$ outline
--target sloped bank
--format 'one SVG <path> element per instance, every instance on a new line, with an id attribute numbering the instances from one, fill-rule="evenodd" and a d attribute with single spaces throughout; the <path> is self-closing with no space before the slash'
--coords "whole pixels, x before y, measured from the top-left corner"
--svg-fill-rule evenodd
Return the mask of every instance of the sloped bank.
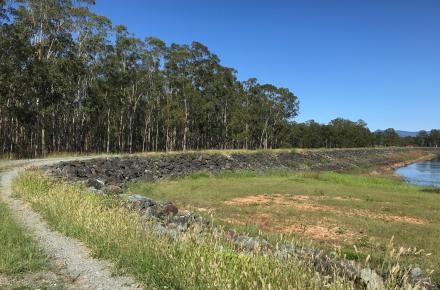
<path id="1" fill-rule="evenodd" d="M 186 154 L 164 155 L 148 157 L 110 158 L 84 161 L 64 162 L 48 168 L 49 172 L 55 176 L 84 182 L 94 191 L 105 193 L 122 193 L 124 187 L 128 181 L 139 179 L 151 181 L 190 174 L 203 171 L 216 173 L 225 170 L 235 171 L 246 170 L 268 170 L 272 169 L 291 170 L 333 170 L 340 171 L 349 170 L 357 167 L 366 168 L 392 167 L 396 164 L 404 163 L 424 158 L 431 158 L 440 153 L 440 151 L 433 149 L 391 148 L 389 149 L 369 149 L 306 151 L 301 153 L 291 152 L 239 154 L 228 155 L 216 154 Z M 241 235 L 231 232 L 230 239 L 241 251 L 267 251 L 278 257 L 283 258 L 291 255 L 312 260 L 315 268 L 321 273 L 328 274 L 335 269 L 344 276 L 356 281 L 361 285 L 368 286 L 372 289 L 383 289 L 383 280 L 376 272 L 355 263 L 328 257 L 324 252 L 318 250 L 298 248 L 290 245 L 282 245 L 277 249 L 266 241 L 260 238 Z M 128 208 L 136 211 L 147 220 L 151 222 L 159 232 L 176 238 L 190 228 L 206 232 L 215 232 L 215 229 L 195 213 L 181 212 L 171 203 L 156 201 L 137 195 L 124 196 Z M 410 273 L 410 280 L 414 283 L 427 289 L 439 289 L 434 285 L 430 284 L 423 274 L 419 274 L 420 269 L 416 268 Z M 371 286 L 376 283 L 376 287 Z"/>
<path id="2" fill-rule="evenodd" d="M 121 193 L 127 182 L 135 180 L 144 180 L 151 181 L 188 175 L 198 172 L 206 172 L 217 173 L 223 171 L 237 171 L 248 170 L 252 171 L 285 170 L 299 171 L 303 170 L 322 171 L 346 171 L 356 168 L 392 168 L 399 164 L 406 164 L 422 158 L 433 158 L 440 155 L 440 149 L 402 148 L 386 148 L 382 149 L 350 149 L 328 150 L 314 150 L 299 152 L 276 152 L 244 153 L 227 155 L 223 154 L 205 154 L 201 153 L 181 154 L 164 154 L 156 156 L 142 157 L 137 156 L 124 158 L 113 157 L 88 160 L 63 162 L 49 167 L 48 172 L 52 175 L 74 181 L 86 182 L 88 186 L 107 193 Z"/>

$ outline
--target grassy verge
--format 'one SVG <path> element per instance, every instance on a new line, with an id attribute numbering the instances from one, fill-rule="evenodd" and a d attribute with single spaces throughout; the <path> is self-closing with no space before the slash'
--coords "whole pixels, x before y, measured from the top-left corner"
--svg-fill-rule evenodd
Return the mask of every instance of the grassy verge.
<path id="1" fill-rule="evenodd" d="M 311 289 L 320 288 L 345 289 L 351 286 L 336 276 L 326 278 L 319 276 L 307 262 L 290 259 L 283 262 L 269 255 L 251 254 L 244 254 L 234 251 L 233 246 L 224 240 L 224 236 L 200 235 L 189 233 L 178 241 L 155 232 L 138 215 L 123 208 L 118 199 L 93 195 L 86 192 L 81 186 L 57 182 L 36 172 L 29 172 L 16 179 L 14 189 L 21 197 L 30 202 L 33 207 L 42 214 L 51 226 L 67 235 L 80 239 L 89 246 L 95 256 L 113 261 L 119 270 L 132 274 L 151 288 L 186 289 Z"/>
<path id="2" fill-rule="evenodd" d="M 0 289 L 62 289 L 63 285 L 63 281 L 56 276 L 50 269 L 46 255 L 41 250 L 30 236 L 26 234 L 24 229 L 18 225 L 12 218 L 9 210 L 5 204 L 0 202 Z"/>
<path id="3" fill-rule="evenodd" d="M 386 253 L 388 242 L 393 238 L 396 246 L 413 249 L 402 257 L 404 264 L 422 266 L 426 271 L 433 270 L 436 281 L 440 281 L 440 254 L 438 250 L 440 246 L 440 196 L 437 191 L 408 185 L 396 180 L 386 178 L 325 172 L 296 173 L 276 172 L 261 174 L 243 172 L 239 173 L 226 173 L 214 176 L 204 173 L 196 174 L 182 179 L 153 183 L 136 183 L 131 185 L 128 191 L 159 200 L 169 200 L 175 203 L 178 207 L 196 211 L 212 216 L 217 223 L 255 233 L 262 231 L 269 238 L 275 238 L 280 234 L 312 240 L 316 246 L 328 249 L 339 247 L 346 256 L 352 259 L 362 259 L 370 255 L 373 262 L 380 266 Z"/>
<path id="4" fill-rule="evenodd" d="M 23 229 L 14 222 L 11 217 L 8 209 L 5 204 L 0 203 L 0 243 L 1 247 L 0 256 L 0 274 L 9 275 L 13 275 L 22 274 L 28 272 L 34 272 L 43 269 L 46 264 L 46 260 L 45 257 L 35 244 L 33 240 L 25 233 Z"/>
<path id="5" fill-rule="evenodd" d="M 50 263 L 48 257 L 21 225 L 18 225 L 14 219 L 10 210 L 6 204 L 0 201 L 0 289 L 19 289 L 23 290 L 28 289 L 64 289 L 64 280 L 56 271 Z M 5 169 L 0 167 L 0 172 Z"/>

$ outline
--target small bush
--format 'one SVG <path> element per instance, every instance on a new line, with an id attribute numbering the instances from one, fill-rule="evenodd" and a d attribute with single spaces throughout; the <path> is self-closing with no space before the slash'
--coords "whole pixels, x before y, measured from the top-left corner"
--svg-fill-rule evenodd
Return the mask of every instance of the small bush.
<path id="1" fill-rule="evenodd" d="M 421 192 L 431 193 L 435 193 L 440 194 L 440 188 L 424 188 L 420 190 L 422 191 Z"/>

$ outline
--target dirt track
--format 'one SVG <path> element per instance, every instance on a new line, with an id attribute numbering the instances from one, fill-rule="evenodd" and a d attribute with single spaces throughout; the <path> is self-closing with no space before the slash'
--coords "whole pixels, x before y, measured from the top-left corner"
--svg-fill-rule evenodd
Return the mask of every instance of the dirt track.
<path id="1" fill-rule="evenodd" d="M 74 239 L 66 237 L 58 232 L 51 230 L 47 224 L 38 213 L 34 212 L 31 208 L 20 200 L 13 197 L 11 187 L 12 181 L 25 166 L 36 166 L 53 164 L 64 160 L 36 161 L 27 161 L 11 162 L 0 164 L 0 168 L 9 168 L 4 172 L 0 173 L 1 183 L 0 199 L 10 208 L 13 215 L 17 222 L 23 226 L 33 238 L 37 241 L 39 245 L 49 256 L 59 280 L 63 280 L 66 288 L 71 289 L 140 289 L 142 288 L 133 278 L 125 276 L 114 276 L 111 271 L 112 267 L 110 263 L 92 258 L 88 249 L 78 241 Z"/>

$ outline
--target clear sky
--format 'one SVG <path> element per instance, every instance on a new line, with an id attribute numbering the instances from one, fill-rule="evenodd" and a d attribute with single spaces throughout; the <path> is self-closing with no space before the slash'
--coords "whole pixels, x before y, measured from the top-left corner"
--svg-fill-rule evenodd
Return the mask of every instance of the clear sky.
<path id="1" fill-rule="evenodd" d="M 355 120 L 364 119 L 372 130 L 390 128 L 412 130 L 440 128 L 440 0 L 264 0 L 97 0 L 94 11 L 110 18 L 114 24 L 123 24 L 138 37 L 155 36 L 169 43 L 190 43 L 195 40 L 206 45 L 221 58 L 222 64 L 237 69 L 240 81 L 254 76 L 261 82 L 289 88 L 300 98 L 300 114 L 297 120 L 303 121 L 311 119 L 325 123 L 339 116 Z"/>

